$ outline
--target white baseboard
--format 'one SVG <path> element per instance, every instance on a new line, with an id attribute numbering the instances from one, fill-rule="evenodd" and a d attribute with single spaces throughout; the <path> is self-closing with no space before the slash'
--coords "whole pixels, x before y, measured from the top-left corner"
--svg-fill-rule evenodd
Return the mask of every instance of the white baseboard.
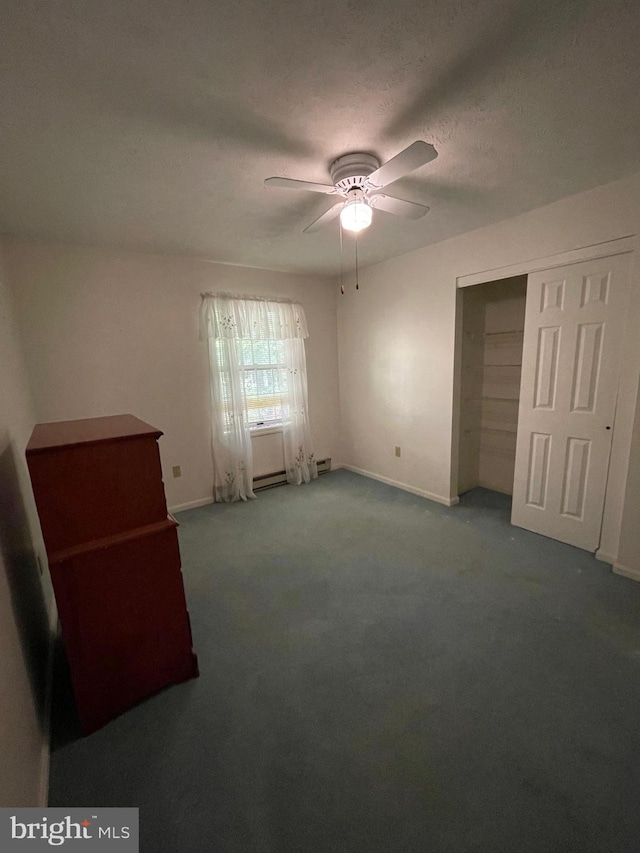
<path id="1" fill-rule="evenodd" d="M 207 498 L 203 498 L 188 502 L 168 507 L 168 512 L 173 514 L 207 505 L 213 503 L 213 497 L 209 497 Z"/>
<path id="2" fill-rule="evenodd" d="M 446 497 L 424 490 L 409 485 L 341 462 L 335 463 L 332 462 L 330 471 L 335 471 L 341 469 L 348 470 L 379 481 L 403 490 L 420 496 L 447 506 L 452 506 L 459 503 L 459 497 L 456 496 L 452 498 Z M 168 507 L 168 513 L 175 514 L 184 511 L 200 507 L 213 503 L 213 497 L 208 497 Z"/>
<path id="3" fill-rule="evenodd" d="M 640 569 L 634 569 L 626 567 L 616 563 L 612 567 L 613 572 L 617 574 L 634 580 L 640 582 Z"/>
<path id="4" fill-rule="evenodd" d="M 616 562 L 616 557 L 606 553 L 599 549 L 595 552 L 595 556 L 597 560 L 607 563 L 613 566 Z"/>
<path id="5" fill-rule="evenodd" d="M 342 463 L 334 468 L 340 467 L 353 472 L 384 483 L 428 499 L 447 506 L 452 506 L 459 503 L 459 497 L 456 496 L 452 498 L 443 496 L 405 484 L 357 467 Z"/>

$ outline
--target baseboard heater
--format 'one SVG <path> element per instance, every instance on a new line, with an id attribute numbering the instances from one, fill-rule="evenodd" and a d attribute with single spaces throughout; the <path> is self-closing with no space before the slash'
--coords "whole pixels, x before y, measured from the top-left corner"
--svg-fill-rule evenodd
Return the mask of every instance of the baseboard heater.
<path id="1" fill-rule="evenodd" d="M 272 473 L 253 478 L 253 485 L 254 491 L 257 491 L 287 484 L 286 471 L 282 470 L 277 472 Z M 331 457 L 317 462 L 318 475 L 323 474 L 331 470 Z"/>

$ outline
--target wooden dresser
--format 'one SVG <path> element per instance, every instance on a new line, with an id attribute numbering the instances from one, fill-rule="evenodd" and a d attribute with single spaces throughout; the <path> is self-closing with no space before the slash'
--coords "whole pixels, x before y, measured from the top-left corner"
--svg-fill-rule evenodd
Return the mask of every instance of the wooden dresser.
<path id="1" fill-rule="evenodd" d="M 183 585 L 176 522 L 167 512 L 157 440 L 163 433 L 130 414 L 36 425 L 25 452 L 42 529 L 81 726 L 86 735 L 140 701 L 167 686 L 198 676 Z"/>

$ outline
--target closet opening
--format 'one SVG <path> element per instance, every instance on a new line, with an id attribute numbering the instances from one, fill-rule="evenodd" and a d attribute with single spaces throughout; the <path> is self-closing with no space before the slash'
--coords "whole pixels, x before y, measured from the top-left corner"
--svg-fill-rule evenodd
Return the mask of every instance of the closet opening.
<path id="1" fill-rule="evenodd" d="M 462 331 L 460 389 L 460 419 L 458 461 L 458 493 L 462 494 L 478 486 L 509 495 L 513 493 L 527 282 L 526 274 L 464 288 L 461 295 Z"/>

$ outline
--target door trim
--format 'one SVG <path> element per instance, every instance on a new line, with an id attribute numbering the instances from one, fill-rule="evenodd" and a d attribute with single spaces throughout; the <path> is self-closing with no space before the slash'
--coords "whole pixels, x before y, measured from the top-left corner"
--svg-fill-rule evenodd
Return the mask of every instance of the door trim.
<path id="1" fill-rule="evenodd" d="M 489 282 L 518 275 L 528 274 L 557 267 L 635 251 L 637 247 L 637 240 L 636 235 L 629 235 L 621 238 L 575 249 L 554 255 L 520 262 L 502 267 L 456 277 L 456 287 L 461 288 Z"/>

